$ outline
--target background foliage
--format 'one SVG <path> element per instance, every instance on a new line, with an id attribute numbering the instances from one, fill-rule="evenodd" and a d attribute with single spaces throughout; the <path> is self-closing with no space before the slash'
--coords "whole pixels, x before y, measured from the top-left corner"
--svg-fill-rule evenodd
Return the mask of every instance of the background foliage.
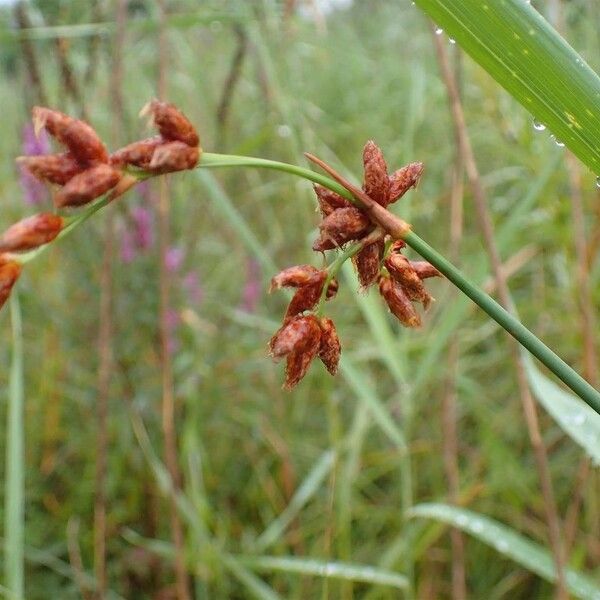
<path id="1" fill-rule="evenodd" d="M 310 186 L 275 173 L 251 171 L 199 172 L 171 178 L 173 239 L 183 261 L 174 273 L 173 355 L 178 406 L 179 456 L 186 483 L 183 499 L 189 564 L 196 574 L 198 597 L 225 598 L 268 597 L 397 598 L 397 588 L 314 576 L 307 567 L 299 574 L 288 565 L 257 562 L 256 555 L 295 556 L 372 565 L 409 576 L 419 599 L 450 597 L 450 556 L 447 529 L 438 523 L 402 514 L 402 505 L 446 500 L 440 407 L 447 380 L 445 357 L 449 336 L 457 334 L 460 342 L 459 373 L 461 504 L 546 545 L 542 501 L 504 338 L 498 328 L 441 282 L 432 284 L 437 301 L 420 332 L 400 330 L 373 295 L 357 295 L 351 273 L 329 309 L 341 333 L 345 363 L 335 381 L 317 367 L 291 395 L 281 391 L 281 367 L 265 359 L 266 342 L 283 314 L 285 297 L 265 294 L 272 274 L 287 265 L 320 260 L 309 250 L 317 220 Z M 360 151 L 366 139 L 376 139 L 393 168 L 414 159 L 426 162 L 426 176 L 398 209 L 438 249 L 449 246 L 448 202 L 455 147 L 444 87 L 440 80 L 427 19 L 407 0 L 363 1 L 323 17 L 309 11 L 284 22 L 283 7 L 274 2 L 178 2 L 169 3 L 170 97 L 197 124 L 206 150 L 258 155 L 304 165 L 303 150 L 312 151 L 351 173 L 360 173 Z M 30 265 L 19 284 L 25 345 L 26 577 L 27 598 L 80 597 L 67 549 L 67 526 L 77 521 L 83 565 L 91 572 L 99 279 L 103 230 L 100 217 Z M 532 117 L 468 58 L 459 66 L 468 123 L 489 198 L 503 259 L 525 255 L 509 283 L 522 320 L 580 370 L 582 363 L 574 243 L 563 149 L 532 126 Z M 111 590 L 127 598 L 150 598 L 170 582 L 170 536 L 156 458 L 161 455 L 156 244 L 128 261 L 121 244 L 134 225 L 133 207 L 155 204 L 154 188 L 115 204 L 119 241 L 115 271 L 115 368 L 111 381 L 109 471 L 109 573 Z M 77 114 L 81 106 L 66 94 L 57 64 L 52 26 L 60 25 L 90 120 L 109 139 L 111 25 L 81 27 L 98 21 L 92 3 L 57 1 L 30 6 L 39 64 L 50 105 Z M 34 91 L 26 85 L 26 65 L 14 34 L 12 10 L 2 11 L 0 106 L 4 115 L 0 149 L 0 227 L 29 213 L 12 158 L 19 154 Z M 139 138 L 138 109 L 156 93 L 156 23 L 153 2 L 130 1 L 124 88 L 127 139 Z M 548 598 L 549 584 L 474 537 L 467 539 L 467 582 L 472 598 Z M 584 499 L 569 566 L 598 580 L 600 516 L 599 474 L 593 468 L 581 489 Z M 581 452 L 544 413 L 542 421 L 560 513 L 565 515 L 573 495 Z M 566 37 L 598 70 L 600 9 L 592 0 L 565 1 Z M 600 301 L 600 261 L 595 260 L 600 231 L 596 176 L 584 170 L 582 190 L 591 249 L 590 272 L 595 307 Z M 461 263 L 471 278 L 485 284 L 490 272 L 467 197 Z M 249 42 L 226 124 L 218 124 L 217 111 L 237 42 L 235 28 L 241 25 Z M 5 422 L 11 344 L 0 343 L 0 416 Z M 101 33 L 96 77 L 83 84 L 90 54 L 90 33 Z M 0 340 L 10 340 L 9 312 L 0 313 Z M 101 5 L 102 21 L 111 22 L 110 6 Z M 200 290 L 188 283 L 198 277 Z M 543 14 L 547 5 L 533 2 Z"/>

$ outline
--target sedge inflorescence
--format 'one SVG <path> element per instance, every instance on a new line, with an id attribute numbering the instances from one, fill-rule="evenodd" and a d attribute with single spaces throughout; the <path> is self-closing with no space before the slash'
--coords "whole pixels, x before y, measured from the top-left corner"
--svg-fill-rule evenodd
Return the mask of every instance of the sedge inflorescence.
<path id="1" fill-rule="evenodd" d="M 53 201 L 56 210 L 74 209 L 88 204 L 110 192 L 108 199 L 113 200 L 146 177 L 194 168 L 201 157 L 200 140 L 195 128 L 183 113 L 170 103 L 152 99 L 142 110 L 142 115 L 148 115 L 152 124 L 158 129 L 159 135 L 132 143 L 110 154 L 98 134 L 88 123 L 47 107 L 34 107 L 32 112 L 35 134 L 45 131 L 65 149 L 62 153 L 25 156 L 17 158 L 19 166 L 38 180 L 54 186 Z M 47 244 L 56 238 L 69 222 L 69 216 L 52 213 L 40 213 L 24 219 L 13 225 L 0 236 L 0 309 L 6 301 L 22 269 L 20 254 Z"/>
<path id="2" fill-rule="evenodd" d="M 421 303 L 426 310 L 433 299 L 424 286 L 423 279 L 441 275 L 433 266 L 424 261 L 411 261 L 401 253 L 406 244 L 400 239 L 395 240 L 374 221 L 370 203 L 375 203 L 385 209 L 417 184 L 423 171 L 422 163 L 410 163 L 390 175 L 381 150 L 373 141 L 368 141 L 363 150 L 364 177 L 362 191 L 355 188 L 318 159 L 310 158 L 322 166 L 359 200 L 356 204 L 330 189 L 316 185 L 315 190 L 322 219 L 319 225 L 319 236 L 313 244 L 313 250 L 323 253 L 330 250 L 342 251 L 352 258 L 362 290 L 378 282 L 379 291 L 390 310 L 404 326 L 414 328 L 422 324 L 414 303 Z M 337 372 L 341 350 L 341 344 L 332 320 L 321 315 L 323 302 L 335 296 L 338 286 L 334 276 L 341 263 L 334 260 L 327 269 L 318 269 L 310 265 L 300 265 L 287 268 L 272 279 L 271 290 L 288 287 L 297 289 L 289 304 L 281 327 L 272 338 L 269 344 L 270 352 L 274 359 L 286 358 L 285 388 L 291 389 L 304 377 L 312 360 L 318 356 L 332 375 Z"/>

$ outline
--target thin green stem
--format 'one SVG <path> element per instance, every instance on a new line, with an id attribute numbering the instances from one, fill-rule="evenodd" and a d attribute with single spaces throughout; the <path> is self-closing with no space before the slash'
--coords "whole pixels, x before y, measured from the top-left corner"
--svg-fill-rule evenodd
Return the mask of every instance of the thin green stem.
<path id="1" fill-rule="evenodd" d="M 7 418 L 6 479 L 5 486 L 4 568 L 5 586 L 11 593 L 11 597 L 20 600 L 24 598 L 24 447 L 23 431 L 24 389 L 22 323 L 18 294 L 14 291 L 10 299 L 12 332 L 12 359 L 10 376 Z"/>

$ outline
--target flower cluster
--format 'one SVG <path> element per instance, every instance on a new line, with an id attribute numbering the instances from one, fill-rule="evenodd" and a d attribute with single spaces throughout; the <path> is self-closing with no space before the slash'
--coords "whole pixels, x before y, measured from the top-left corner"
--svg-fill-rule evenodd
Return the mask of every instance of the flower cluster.
<path id="1" fill-rule="evenodd" d="M 44 130 L 65 148 L 61 153 L 18 157 L 19 165 L 36 179 L 60 187 L 53 195 L 55 209 L 61 209 L 83 206 L 110 192 L 110 200 L 119 196 L 146 176 L 194 168 L 201 155 L 198 135 L 189 120 L 172 104 L 152 99 L 141 112 L 149 117 L 160 133 L 155 137 L 133 143 L 110 154 L 95 130 L 87 123 L 58 111 L 43 107 L 33 107 L 33 122 L 36 135 Z M 69 219 L 50 213 L 41 213 L 18 222 L 0 236 L 0 308 L 4 304 L 21 272 L 19 254 L 49 243 L 58 236 Z M 141 173 L 132 172 L 131 167 L 142 169 Z"/>
<path id="2" fill-rule="evenodd" d="M 361 287 L 365 289 L 378 281 L 380 293 L 391 311 L 405 327 L 418 327 L 422 322 L 413 303 L 420 302 L 426 310 L 433 299 L 423 285 L 423 279 L 441 275 L 432 265 L 423 261 L 411 261 L 400 253 L 406 244 L 401 240 L 394 240 L 374 222 L 368 207 L 356 204 L 327 188 L 316 185 L 315 189 L 322 218 L 319 236 L 313 245 L 313 250 L 320 252 L 349 248 Z M 310 362 L 318 355 L 332 375 L 337 371 L 341 348 L 334 324 L 330 319 L 321 317 L 320 313 L 323 300 L 334 297 L 338 284 L 327 269 L 319 270 L 307 264 L 287 268 L 272 279 L 271 290 L 286 287 L 299 288 L 289 304 L 282 326 L 269 342 L 270 353 L 276 359 L 287 357 L 285 388 L 289 389 L 295 386 L 306 373 Z M 363 150 L 364 178 L 361 194 L 364 201 L 369 200 L 385 209 L 417 184 L 423 171 L 423 163 L 411 163 L 389 175 L 383 154 L 374 142 L 368 141 Z M 336 179 L 343 183 L 343 178 L 336 174 Z M 357 190 L 348 183 L 347 190 Z M 338 261 L 329 266 L 339 268 Z M 335 173 L 328 167 L 329 174 Z"/>

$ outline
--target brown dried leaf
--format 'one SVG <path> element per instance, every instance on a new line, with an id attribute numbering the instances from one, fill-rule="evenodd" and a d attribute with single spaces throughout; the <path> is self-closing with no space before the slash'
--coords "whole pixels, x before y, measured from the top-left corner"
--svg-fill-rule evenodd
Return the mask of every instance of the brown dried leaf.
<path id="1" fill-rule="evenodd" d="M 0 252 L 15 252 L 24 251 L 38 247 L 51 241 L 61 232 L 63 225 L 63 221 L 62 217 L 49 213 L 43 213 L 29 217 L 18 222 L 11 226 L 0 238 Z"/>

